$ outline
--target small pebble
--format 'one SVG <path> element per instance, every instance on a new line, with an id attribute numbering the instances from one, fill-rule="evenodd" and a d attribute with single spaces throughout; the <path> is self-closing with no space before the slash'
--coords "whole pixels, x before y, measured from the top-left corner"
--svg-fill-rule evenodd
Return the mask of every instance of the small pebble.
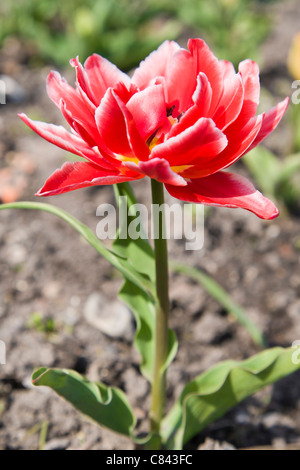
<path id="1" fill-rule="evenodd" d="M 123 340 L 131 341 L 133 337 L 134 331 L 133 327 L 132 316 L 128 308 L 119 301 L 108 301 L 102 294 L 96 293 L 92 293 L 88 298 L 84 306 L 84 317 L 88 323 L 101 331 L 108 336 L 112 338 L 125 339 Z"/>

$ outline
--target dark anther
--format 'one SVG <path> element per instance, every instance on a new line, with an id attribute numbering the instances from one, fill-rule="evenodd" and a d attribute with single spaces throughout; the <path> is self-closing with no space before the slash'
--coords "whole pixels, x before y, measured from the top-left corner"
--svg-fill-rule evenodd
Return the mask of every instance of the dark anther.
<path id="1" fill-rule="evenodd" d="M 168 109 L 167 110 L 167 117 L 172 116 L 172 114 L 175 108 L 175 105 L 174 105 Z"/>
<path id="2" fill-rule="evenodd" d="M 151 142 L 155 136 L 158 130 L 157 128 L 150 136 L 147 140 L 146 143 L 149 147 L 151 143 Z"/>

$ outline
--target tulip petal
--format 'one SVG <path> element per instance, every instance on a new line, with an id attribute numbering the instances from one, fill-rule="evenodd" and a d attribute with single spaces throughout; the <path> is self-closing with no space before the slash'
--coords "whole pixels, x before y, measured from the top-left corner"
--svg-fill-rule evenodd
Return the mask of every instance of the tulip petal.
<path id="1" fill-rule="evenodd" d="M 188 109 L 192 103 L 192 98 L 196 85 L 196 76 L 197 78 L 195 62 L 190 52 L 184 49 L 178 49 L 173 56 L 167 71 L 166 79 L 168 108 L 175 106 L 175 114 L 173 111 L 172 116 L 176 117 L 180 114 Z"/>
<path id="2" fill-rule="evenodd" d="M 221 67 L 223 75 L 223 78 L 224 80 L 228 79 L 233 78 L 235 74 L 236 74 L 235 69 L 232 63 L 226 60 L 220 60 L 219 63 Z"/>
<path id="3" fill-rule="evenodd" d="M 204 73 L 199 73 L 197 80 L 197 86 L 192 98 L 195 104 L 188 109 L 186 113 L 180 118 L 179 122 L 174 125 L 173 126 L 168 136 L 168 138 L 176 136 L 189 127 L 193 126 L 201 117 L 207 117 L 210 108 L 212 96 L 212 90 L 209 81 Z"/>
<path id="4" fill-rule="evenodd" d="M 99 140 L 99 135 L 94 133 L 93 137 L 90 134 L 80 122 L 76 121 L 76 120 L 72 114 L 67 110 L 65 102 L 61 98 L 60 109 L 64 117 L 72 129 L 86 142 L 89 147 L 93 147 L 96 146 Z"/>
<path id="5" fill-rule="evenodd" d="M 180 47 L 176 42 L 172 41 L 165 41 L 158 49 L 150 54 L 145 60 L 141 62 L 139 66 L 134 73 L 132 78 L 132 82 L 141 90 L 145 88 L 157 77 L 161 76 L 166 77 L 168 69 L 174 55 L 180 48 Z"/>
<path id="6" fill-rule="evenodd" d="M 103 159 L 99 152 L 89 146 L 79 137 L 67 131 L 64 127 L 37 121 L 33 121 L 24 114 L 19 114 L 19 116 L 23 121 L 26 124 L 34 131 L 43 138 L 49 142 L 67 151 L 85 158 L 97 164 L 102 164 Z M 103 166 L 108 165 L 103 162 Z"/>
<path id="7" fill-rule="evenodd" d="M 95 121 L 97 125 L 100 136 L 106 146 L 112 151 L 117 154 L 132 157 L 132 150 L 129 144 L 124 116 L 118 105 L 111 89 L 109 89 L 104 96 L 99 107 L 97 109 L 95 115 Z"/>
<path id="8" fill-rule="evenodd" d="M 240 74 L 237 74 L 232 77 L 224 80 L 224 91 L 222 97 L 216 110 L 212 117 L 217 127 L 223 131 L 234 121 L 235 121 L 241 111 L 243 105 L 244 97 L 244 89 L 242 80 Z"/>
<path id="9" fill-rule="evenodd" d="M 260 131 L 248 150 L 249 151 L 260 143 L 276 128 L 283 116 L 287 109 L 289 102 L 289 98 L 282 101 L 270 110 L 262 115 L 262 125 Z"/>
<path id="10" fill-rule="evenodd" d="M 149 154 L 149 149 L 141 137 L 137 130 L 131 114 L 125 105 L 114 91 L 110 87 L 107 91 L 95 113 L 95 120 L 102 140 L 105 146 L 112 151 L 117 154 L 131 158 L 138 158 L 142 160 L 146 160 Z"/>
<path id="11" fill-rule="evenodd" d="M 248 151 L 249 147 L 256 137 L 261 127 L 262 119 L 261 115 L 253 118 L 241 129 L 237 128 L 234 123 L 224 132 L 228 139 L 228 144 L 222 152 L 213 159 L 201 162 L 194 162 L 196 163 L 195 167 L 180 172 L 180 175 L 185 178 L 196 178 L 205 177 L 226 168 L 232 164 Z"/>
<path id="12" fill-rule="evenodd" d="M 240 123 L 236 121 L 224 131 L 224 132 L 227 137 L 229 142 L 227 148 L 219 156 L 221 165 L 223 165 L 218 169 L 222 169 L 227 167 L 235 162 L 247 151 L 259 132 L 261 128 L 262 120 L 262 116 L 260 115 L 254 117 L 248 121 L 246 123 L 242 128 L 239 127 Z"/>
<path id="13" fill-rule="evenodd" d="M 114 91 L 114 92 L 121 100 L 124 104 L 128 104 L 127 103 L 133 95 L 139 91 L 136 85 L 132 84 L 131 82 L 127 89 L 127 87 L 123 82 L 119 82 L 113 87 Z"/>
<path id="14" fill-rule="evenodd" d="M 70 60 L 70 65 L 75 68 L 76 72 L 76 84 L 82 98 L 86 102 L 88 106 L 95 110 L 96 108 L 96 100 L 90 86 L 89 78 L 84 68 L 77 57 Z"/>
<path id="15" fill-rule="evenodd" d="M 144 141 L 145 141 L 156 131 L 168 122 L 169 122 L 167 115 L 166 105 L 164 95 L 164 91 L 162 85 L 156 85 L 148 87 L 142 91 L 134 94 L 131 99 L 127 102 L 126 107 L 132 115 L 137 129 Z"/>
<path id="16" fill-rule="evenodd" d="M 98 106 L 106 92 L 109 87 L 113 87 L 120 82 L 124 83 L 127 88 L 130 84 L 130 79 L 128 75 L 122 72 L 113 64 L 106 59 L 101 56 L 97 54 L 93 54 L 88 57 L 84 64 L 84 67 L 89 80 L 89 86 L 94 98 L 94 103 Z"/>
<path id="17" fill-rule="evenodd" d="M 126 126 L 127 136 L 130 146 L 132 150 L 132 156 L 141 160 L 147 160 L 150 152 L 148 147 L 142 138 L 136 127 L 134 120 L 132 115 L 118 95 L 113 90 L 112 92 L 117 103 L 120 109 L 123 114 Z"/>
<path id="18" fill-rule="evenodd" d="M 109 172 L 109 171 L 91 163 L 85 162 L 66 162 L 61 168 L 56 170 L 47 180 L 44 185 L 36 194 L 36 196 L 49 196 L 56 195 L 89 186 L 100 185 L 108 185 L 141 178 L 140 174 L 135 174 L 135 176 L 128 176 L 121 174 L 114 170 Z"/>
<path id="19" fill-rule="evenodd" d="M 140 173 L 156 180 L 163 183 L 178 186 L 184 186 L 188 183 L 180 176 L 171 169 L 169 162 L 163 159 L 158 158 L 154 158 L 146 162 L 139 162 L 138 165 L 132 162 L 125 162 L 124 165 L 131 170 L 140 172 Z"/>
<path id="20" fill-rule="evenodd" d="M 193 180 L 184 187 L 166 185 L 166 188 L 171 195 L 176 198 L 187 202 L 200 203 L 216 206 L 222 206 L 234 208 L 242 208 L 252 212 L 261 218 L 266 219 L 274 219 L 279 213 L 273 202 L 263 196 L 246 178 L 236 174 L 225 172 L 219 172 L 204 178 Z"/>
<path id="21" fill-rule="evenodd" d="M 174 137 L 169 138 L 168 140 L 161 144 L 156 145 L 153 149 L 151 154 L 151 158 L 163 158 L 170 162 L 171 166 L 184 165 L 188 164 L 191 162 L 197 162 L 197 160 L 206 161 L 213 158 L 225 148 L 227 144 L 227 138 L 215 125 L 211 119 L 204 118 L 200 118 L 195 124 Z"/>
<path id="22" fill-rule="evenodd" d="M 239 65 L 239 71 L 241 74 L 244 87 L 244 104 L 242 110 L 240 114 L 240 118 L 246 121 L 253 117 L 256 113 L 259 102 L 260 96 L 259 68 L 257 63 L 249 59 L 242 61 Z"/>
<path id="23" fill-rule="evenodd" d="M 58 72 L 52 72 L 48 75 L 47 84 L 47 92 L 50 99 L 55 103 L 58 108 L 60 107 L 61 98 L 65 103 L 67 108 L 77 121 L 81 122 L 81 124 L 88 128 L 95 129 L 94 116 L 94 109 L 87 106 L 85 102 L 80 95 L 80 93 L 67 83 L 65 79 L 62 78 Z"/>
<path id="24" fill-rule="evenodd" d="M 199 39 L 189 39 L 188 45 L 196 64 L 196 76 L 201 72 L 205 73 L 210 83 L 213 92 L 210 112 L 213 113 L 217 106 L 222 95 L 223 91 L 223 75 L 222 68 L 218 60 L 214 55 L 207 45 L 203 40 Z"/>
<path id="25" fill-rule="evenodd" d="M 204 72 L 200 72 L 197 77 L 197 85 L 194 93 L 192 98 L 195 105 L 197 105 L 200 110 L 201 114 L 202 115 L 198 117 L 207 117 L 209 111 L 211 107 L 212 95 L 212 89 L 207 77 Z"/>

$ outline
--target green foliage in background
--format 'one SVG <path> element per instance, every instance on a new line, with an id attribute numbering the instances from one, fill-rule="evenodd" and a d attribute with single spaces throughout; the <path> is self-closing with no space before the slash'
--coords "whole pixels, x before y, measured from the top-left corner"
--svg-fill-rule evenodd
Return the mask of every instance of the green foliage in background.
<path id="1" fill-rule="evenodd" d="M 68 59 L 79 54 L 81 61 L 93 52 L 98 52 L 124 69 L 129 69 L 135 65 L 164 39 L 177 37 L 180 31 L 179 22 L 171 19 L 166 20 L 162 14 L 163 10 L 158 2 L 148 0 L 141 2 L 136 0 L 68 0 L 10 0 L 0 5 L 0 43 L 7 35 L 16 35 L 32 43 L 42 58 L 47 61 L 53 61 L 61 65 L 66 65 Z"/>
<path id="2" fill-rule="evenodd" d="M 182 22 L 192 28 L 195 34 L 204 38 L 213 49 L 216 56 L 221 59 L 225 59 L 233 62 L 236 67 L 240 61 L 248 57 L 254 60 L 257 60 L 258 47 L 269 31 L 270 21 L 261 2 L 252 0 L 195 0 L 185 1 L 183 0 L 178 2 L 178 16 Z"/>
<path id="3" fill-rule="evenodd" d="M 209 44 L 219 58 L 226 58 L 236 64 L 246 57 L 256 58 L 257 47 L 268 31 L 269 21 L 265 14 L 265 7 L 257 0 L 182 0 L 146 0 L 142 2 L 138 0 L 63 0 L 7 0 L 0 5 L 0 47 L 7 36 L 17 36 L 32 46 L 38 59 L 64 66 L 69 58 L 79 55 L 82 61 L 93 52 L 98 52 L 126 71 L 137 65 L 142 58 L 166 39 L 185 40 L 186 36 L 203 37 Z"/>
<path id="4" fill-rule="evenodd" d="M 32 329 L 34 329 L 42 333 L 48 334 L 55 333 L 57 329 L 57 326 L 54 319 L 55 318 L 49 317 L 44 318 L 42 314 L 38 312 L 33 312 L 30 316 L 28 321 L 27 324 L 27 328 Z"/>
<path id="5" fill-rule="evenodd" d="M 243 162 L 247 167 L 251 174 L 254 178 L 259 189 L 266 195 L 279 204 L 288 211 L 299 215 L 300 207 L 299 203 L 300 199 L 300 153 L 286 156 L 280 160 L 274 153 L 262 146 L 254 148 L 254 149 L 243 157 Z"/>
<path id="6" fill-rule="evenodd" d="M 292 151 L 296 153 L 300 153 L 300 108 L 299 103 L 297 104 L 292 104 L 291 102 L 290 107 L 290 121 L 292 128 L 292 132 L 293 142 Z"/>

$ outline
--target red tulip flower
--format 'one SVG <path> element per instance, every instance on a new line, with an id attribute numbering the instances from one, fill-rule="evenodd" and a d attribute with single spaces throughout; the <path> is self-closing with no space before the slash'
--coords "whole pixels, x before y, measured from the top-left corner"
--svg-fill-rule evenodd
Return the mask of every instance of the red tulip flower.
<path id="1" fill-rule="evenodd" d="M 249 59 L 240 63 L 238 74 L 230 62 L 217 59 L 202 39 L 191 39 L 188 44 L 189 50 L 184 49 L 174 42 L 165 42 L 142 62 L 131 79 L 107 60 L 95 54 L 89 57 L 83 67 L 77 59 L 72 59 L 71 64 L 76 70 L 76 90 L 72 87 L 56 72 L 51 72 L 48 78 L 47 88 L 50 99 L 58 106 L 71 128 L 71 133 L 60 126 L 33 121 L 23 114 L 19 115 L 27 125 L 48 141 L 87 160 L 72 163 L 67 162 L 53 173 L 38 192 L 37 196 L 50 196 L 88 186 L 111 184 L 139 179 L 147 176 L 163 183 L 170 194 L 180 200 L 219 206 L 239 207 L 252 211 L 261 218 L 272 219 L 278 215 L 278 211 L 272 202 L 263 196 L 246 178 L 224 170 L 255 146 L 274 130 L 286 110 L 288 103 L 288 98 L 266 113 L 256 115 L 260 90 L 258 65 Z"/>

